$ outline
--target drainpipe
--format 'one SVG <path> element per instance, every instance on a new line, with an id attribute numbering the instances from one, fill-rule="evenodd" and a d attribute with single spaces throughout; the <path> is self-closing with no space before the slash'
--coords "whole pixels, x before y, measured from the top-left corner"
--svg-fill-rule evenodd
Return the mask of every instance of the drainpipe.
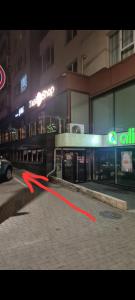
<path id="1" fill-rule="evenodd" d="M 54 151 L 54 166 L 53 170 L 49 172 L 46 176 L 48 177 L 49 176 L 56 171 L 56 150 L 60 150 L 60 148 L 55 148 Z"/>

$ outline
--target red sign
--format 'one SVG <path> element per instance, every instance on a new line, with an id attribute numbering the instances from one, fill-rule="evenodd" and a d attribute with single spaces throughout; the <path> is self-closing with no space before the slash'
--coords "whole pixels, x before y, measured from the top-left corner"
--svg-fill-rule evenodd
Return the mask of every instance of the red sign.
<path id="1" fill-rule="evenodd" d="M 4 87 L 6 80 L 6 76 L 5 72 L 0 64 L 0 90 Z"/>

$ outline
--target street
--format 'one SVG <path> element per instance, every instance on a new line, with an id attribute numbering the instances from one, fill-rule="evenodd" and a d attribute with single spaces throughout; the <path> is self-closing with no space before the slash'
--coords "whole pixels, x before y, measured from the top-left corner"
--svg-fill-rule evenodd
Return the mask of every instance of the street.
<path id="1" fill-rule="evenodd" d="M 135 269 L 135 212 L 123 212 L 108 205 L 82 194 L 63 187 L 58 184 L 49 183 L 48 185 L 64 196 L 73 203 L 90 213 L 96 217 L 96 222 L 93 222 L 85 216 L 80 213 L 75 211 L 57 198 L 47 192 L 37 188 L 34 194 L 31 194 L 28 189 L 24 184 L 19 171 L 10 182 L 0 182 L 0 269 L 25 270 L 85 270 L 104 269 L 108 270 L 115 269 Z"/>

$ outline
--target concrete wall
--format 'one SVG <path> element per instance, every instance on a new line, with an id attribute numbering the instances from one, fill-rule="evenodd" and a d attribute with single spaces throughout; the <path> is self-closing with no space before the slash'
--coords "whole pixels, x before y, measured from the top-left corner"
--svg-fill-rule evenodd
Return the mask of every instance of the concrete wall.
<path id="1" fill-rule="evenodd" d="M 73 61 L 77 58 L 78 62 L 78 73 L 82 73 L 82 56 L 86 54 L 86 59 L 84 63 L 83 71 L 84 75 L 91 75 L 96 72 L 105 67 L 108 67 L 109 63 L 108 46 L 108 35 L 107 37 L 108 30 L 78 30 L 78 32 L 74 39 L 67 44 L 66 43 L 66 30 L 50 30 L 47 35 L 42 41 L 40 45 L 40 55 L 42 56 L 47 46 L 54 43 L 54 65 L 50 67 L 50 69 L 46 72 L 42 73 L 40 83 L 42 88 L 51 81 L 59 76 L 67 70 L 67 66 Z"/>

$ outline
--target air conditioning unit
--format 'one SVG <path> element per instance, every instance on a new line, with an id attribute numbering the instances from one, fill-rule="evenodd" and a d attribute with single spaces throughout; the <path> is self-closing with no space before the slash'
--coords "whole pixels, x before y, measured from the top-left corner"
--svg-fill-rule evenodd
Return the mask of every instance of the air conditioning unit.
<path id="1" fill-rule="evenodd" d="M 71 133 L 77 133 L 84 134 L 84 124 L 80 124 L 70 123 L 68 125 L 68 132 Z"/>

